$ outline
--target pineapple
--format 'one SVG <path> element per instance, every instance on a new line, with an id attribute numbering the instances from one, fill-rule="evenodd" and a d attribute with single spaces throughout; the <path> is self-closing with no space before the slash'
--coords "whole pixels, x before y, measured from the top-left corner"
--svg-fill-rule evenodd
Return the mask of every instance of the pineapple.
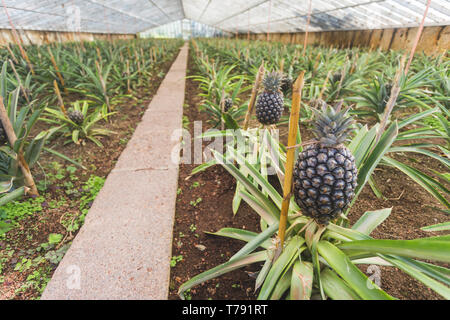
<path id="1" fill-rule="evenodd" d="M 336 72 L 332 75 L 331 80 L 334 83 L 340 82 L 342 77 L 342 73 L 339 71 L 337 72 Z"/>
<path id="2" fill-rule="evenodd" d="M 227 97 L 224 101 L 224 112 L 228 112 L 232 107 L 233 105 L 233 100 L 229 97 Z"/>
<path id="3" fill-rule="evenodd" d="M 284 74 L 282 79 L 281 86 L 281 91 L 285 94 L 291 89 L 293 84 L 293 80 L 291 76 L 287 74 Z"/>
<path id="4" fill-rule="evenodd" d="M 320 99 L 311 99 L 309 103 L 310 107 L 314 109 L 320 109 L 324 106 L 326 106 L 326 102 L 324 100 Z"/>
<path id="5" fill-rule="evenodd" d="M 313 131 L 316 137 L 314 143 L 308 146 L 298 156 L 293 175 L 295 200 L 302 210 L 303 215 L 312 217 L 320 224 L 327 225 L 329 221 L 338 217 L 348 206 L 354 197 L 357 184 L 357 170 L 354 157 L 348 148 L 343 145 L 351 129 L 352 119 L 347 115 L 348 109 L 341 111 L 342 101 L 333 108 L 327 105 L 323 105 L 321 110 L 313 110 L 315 114 L 314 127 Z"/>
<path id="6" fill-rule="evenodd" d="M 383 102 L 385 106 L 386 105 L 390 98 L 391 93 L 393 86 L 392 82 L 388 82 L 385 86 L 385 94 L 383 98 Z"/>
<path id="7" fill-rule="evenodd" d="M 4 129 L 2 122 L 0 120 L 0 145 L 3 145 L 7 143 L 8 141 L 7 135 L 5 130 Z"/>
<path id="8" fill-rule="evenodd" d="M 282 75 L 276 72 L 272 72 L 267 75 L 263 80 L 264 91 L 259 95 L 257 100 L 256 107 L 256 113 L 258 121 L 262 124 L 266 125 L 275 124 L 280 120 L 282 113 L 284 105 L 283 93 L 280 90 L 282 79 Z"/>
<path id="9" fill-rule="evenodd" d="M 68 114 L 68 118 L 75 123 L 75 124 L 80 125 L 82 124 L 84 120 L 84 116 L 81 111 L 77 110 L 69 110 Z"/>

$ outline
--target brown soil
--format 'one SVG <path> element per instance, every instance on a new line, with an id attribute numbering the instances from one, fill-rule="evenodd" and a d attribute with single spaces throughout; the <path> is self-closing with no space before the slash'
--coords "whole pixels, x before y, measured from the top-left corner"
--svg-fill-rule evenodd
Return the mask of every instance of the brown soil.
<path id="1" fill-rule="evenodd" d="M 169 299 L 179 299 L 177 292 L 181 284 L 194 276 L 226 261 L 243 246 L 243 242 L 207 234 L 204 232 L 215 232 L 224 227 L 231 227 L 259 231 L 259 217 L 250 207 L 243 203 L 235 217 L 232 211 L 231 204 L 235 189 L 235 179 L 220 166 L 214 166 L 199 174 L 189 177 L 191 172 L 197 165 L 181 164 L 179 176 L 179 192 L 177 200 L 175 223 L 173 236 L 172 257 L 183 256 L 171 270 Z M 431 207 L 443 208 L 440 204 L 419 186 L 402 173 L 391 168 L 381 167 L 376 170 L 375 179 L 385 198 L 379 200 L 367 185 L 349 215 L 349 219 L 352 224 L 366 211 L 392 207 L 393 211 L 389 218 L 371 234 L 376 238 L 399 239 L 411 239 L 436 235 L 435 233 L 421 231 L 419 227 L 447 221 L 449 217 Z M 255 279 L 248 274 L 260 269 L 260 265 L 254 265 L 243 269 L 237 270 L 206 282 L 191 289 L 189 294 L 192 299 L 212 299 L 216 300 L 237 299 L 255 299 L 254 287 Z M 381 288 L 399 299 L 443 299 L 439 295 L 404 273 L 394 268 L 381 267 Z M 189 130 L 192 136 L 192 122 L 200 119 L 205 127 L 208 116 L 198 110 L 200 99 L 196 83 L 188 79 L 186 85 L 185 114 L 190 120 Z M 427 172 L 433 169 L 444 173 L 440 163 L 419 155 L 413 155 L 414 161 L 403 155 L 402 161 L 410 162 Z M 306 128 L 301 127 L 304 142 L 312 136 Z M 190 74 L 195 74 L 191 58 L 188 65 Z M 283 139 L 287 125 L 281 128 L 281 139 Z M 368 266 L 364 265 L 360 269 L 365 272 Z M 201 197 L 201 202 L 194 204 Z"/>
<path id="2" fill-rule="evenodd" d="M 246 204 L 242 204 L 237 216 L 233 216 L 231 205 L 235 189 L 235 179 L 220 166 L 215 166 L 203 172 L 188 178 L 197 164 L 181 164 L 179 170 L 179 178 L 178 185 L 180 192 L 177 199 L 175 221 L 173 235 L 172 256 L 182 256 L 183 260 L 177 263 L 172 269 L 169 299 L 177 299 L 176 292 L 181 284 L 197 274 L 227 261 L 243 244 L 235 241 L 206 234 L 205 232 L 215 232 L 223 227 L 233 227 L 247 229 L 253 231 L 258 231 L 259 219 Z M 214 279 L 191 290 L 192 297 L 203 299 L 210 297 L 214 299 L 254 299 L 253 288 L 254 281 L 244 272 L 240 270 L 229 273 L 218 279 Z M 190 119 L 189 130 L 193 137 L 193 121 L 202 121 L 203 130 L 208 129 L 206 122 L 208 118 L 206 114 L 198 111 L 198 106 L 201 99 L 197 95 L 197 84 L 188 78 L 186 84 L 185 114 Z M 198 244 L 205 246 L 204 251 L 197 249 Z M 188 70 L 192 70 L 192 62 L 189 58 Z M 204 141 L 203 146 L 209 144 Z M 248 267 L 245 271 L 251 271 Z"/>
<path id="3" fill-rule="evenodd" d="M 69 194 L 65 193 L 64 183 L 74 183 L 70 190 L 79 190 L 85 181 L 92 175 L 105 178 L 113 168 L 120 154 L 126 146 L 142 116 L 157 90 L 164 77 L 157 76 L 159 72 L 167 73 L 177 53 L 172 57 L 160 65 L 153 71 L 153 77 L 147 86 L 136 87 L 130 97 L 123 97 L 117 100 L 114 109 L 117 113 L 110 117 L 110 122 L 102 124 L 104 128 L 114 131 L 116 134 L 98 138 L 103 145 L 103 149 L 88 140 L 78 146 L 73 143 L 63 144 L 68 139 L 60 137 L 52 140 L 49 147 L 81 163 L 87 170 L 78 169 L 74 174 L 77 179 L 69 179 L 68 175 L 48 187 L 46 191 L 40 195 L 45 198 L 42 211 L 19 221 L 19 226 L 8 232 L 4 238 L 0 238 L 0 258 L 5 257 L 13 249 L 13 254 L 6 261 L 0 261 L 0 265 L 3 269 L 0 275 L 0 300 L 9 299 L 38 299 L 43 288 L 57 266 L 57 264 L 46 262 L 36 265 L 22 272 L 13 270 L 16 265 L 22 258 L 33 259 L 43 254 L 35 250 L 39 245 L 48 241 L 49 234 L 56 233 L 63 235 L 63 240 L 58 246 L 68 245 L 75 236 L 78 230 L 70 232 L 63 226 L 63 222 L 77 219 L 80 215 L 80 194 Z M 46 179 L 46 174 L 52 172 L 51 163 L 55 161 L 61 163 L 64 167 L 73 165 L 51 154 L 43 152 L 40 158 L 40 163 L 44 171 L 37 167 L 33 171 L 36 182 Z M 34 271 L 39 272 L 40 279 L 34 285 L 27 279 Z M 63 201 L 56 207 L 48 205 L 53 201 Z M 40 123 L 34 128 L 38 129 L 45 124 Z M 70 101 L 68 97 L 66 101 Z"/>

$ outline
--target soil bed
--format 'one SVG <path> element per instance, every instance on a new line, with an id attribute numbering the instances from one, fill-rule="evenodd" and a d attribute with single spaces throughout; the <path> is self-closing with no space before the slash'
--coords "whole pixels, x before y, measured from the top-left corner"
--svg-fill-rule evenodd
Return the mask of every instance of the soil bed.
<path id="1" fill-rule="evenodd" d="M 214 166 L 189 178 L 191 172 L 197 165 L 180 164 L 178 191 L 172 250 L 173 264 L 171 271 L 169 299 L 179 299 L 177 292 L 181 284 L 198 274 L 225 262 L 245 244 L 240 241 L 211 235 L 204 232 L 215 232 L 224 227 L 240 228 L 259 232 L 259 216 L 243 202 L 237 214 L 233 215 L 231 206 L 236 184 L 234 178 L 219 165 Z M 385 198 L 379 199 L 374 195 L 369 186 L 364 189 L 349 215 L 351 225 L 366 211 L 392 207 L 393 210 L 389 218 L 372 233 L 374 238 L 397 239 L 410 239 L 438 235 L 438 233 L 426 232 L 419 230 L 424 226 L 447 221 L 449 216 L 431 207 L 443 208 L 435 199 L 401 172 L 387 167 L 376 168 L 374 177 Z M 227 300 L 255 299 L 258 295 L 254 293 L 255 279 L 251 273 L 259 270 L 261 266 L 254 265 L 237 270 L 193 287 L 187 294 L 188 299 L 210 299 Z M 443 298 L 403 272 L 391 267 L 381 267 L 381 288 L 398 299 L 441 299 Z M 205 124 L 209 116 L 197 110 L 201 100 L 195 81 L 187 78 L 184 115 L 189 119 L 189 130 L 193 137 L 193 121 L 202 121 L 205 130 L 209 127 Z M 415 154 L 412 161 L 412 157 L 402 156 L 402 161 L 411 162 L 425 172 L 437 171 L 443 172 L 440 163 Z M 195 65 L 189 57 L 188 68 L 188 75 L 195 75 Z M 304 142 L 312 136 L 301 127 Z M 280 137 L 283 138 L 287 125 L 281 127 Z M 368 266 L 363 264 L 360 268 L 365 273 Z"/>
<path id="2" fill-rule="evenodd" d="M 40 166 L 34 168 L 33 173 L 38 184 L 42 188 L 37 214 L 30 212 L 28 216 L 18 221 L 19 225 L 0 238 L 0 299 L 38 299 L 61 259 L 81 226 L 87 211 L 110 171 L 114 168 L 115 163 L 132 135 L 146 109 L 177 55 L 177 50 L 173 56 L 153 70 L 153 77 L 148 86 L 137 87 L 130 95 L 116 100 L 116 104 L 112 110 L 118 112 L 111 116 L 109 123 L 102 123 L 103 127 L 117 133 L 99 138 L 104 147 L 102 148 L 89 141 L 78 146 L 73 143 L 64 145 L 65 138 L 58 138 L 51 141 L 48 146 L 83 165 L 85 170 L 44 151 L 40 158 Z M 49 244 L 49 237 L 52 233 L 63 239 L 54 244 Z M 44 255 L 53 259 L 49 260 L 41 259 Z M 38 122 L 37 126 L 46 125 Z"/>

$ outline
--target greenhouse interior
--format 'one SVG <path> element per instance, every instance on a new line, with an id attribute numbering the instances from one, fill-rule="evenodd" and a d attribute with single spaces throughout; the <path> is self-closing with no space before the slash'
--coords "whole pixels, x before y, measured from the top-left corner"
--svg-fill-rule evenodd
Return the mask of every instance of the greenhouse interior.
<path id="1" fill-rule="evenodd" d="M 246 300 L 257 300 L 450 300 L 450 0 L 245 0 L 44 0 L 1 0 L 0 11 L 0 300 Z M 167 308 L 177 316 L 215 311 L 189 305 L 189 309 Z M 261 305 L 249 304 L 241 311 L 265 315 Z"/>

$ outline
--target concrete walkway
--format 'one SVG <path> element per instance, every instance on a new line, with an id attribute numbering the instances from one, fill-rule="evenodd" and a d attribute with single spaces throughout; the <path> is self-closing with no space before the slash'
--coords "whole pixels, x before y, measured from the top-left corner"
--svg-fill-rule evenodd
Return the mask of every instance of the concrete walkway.
<path id="1" fill-rule="evenodd" d="M 72 245 L 57 268 L 41 299 L 167 299 L 168 295 L 172 236 L 175 209 L 178 174 L 178 164 L 171 161 L 171 154 L 179 142 L 171 140 L 173 131 L 182 127 L 182 120 L 188 48 L 185 44 L 150 104 L 128 145 L 121 155 L 114 169 L 107 178 L 105 184 L 86 217 L 85 223 L 74 240 Z"/>

